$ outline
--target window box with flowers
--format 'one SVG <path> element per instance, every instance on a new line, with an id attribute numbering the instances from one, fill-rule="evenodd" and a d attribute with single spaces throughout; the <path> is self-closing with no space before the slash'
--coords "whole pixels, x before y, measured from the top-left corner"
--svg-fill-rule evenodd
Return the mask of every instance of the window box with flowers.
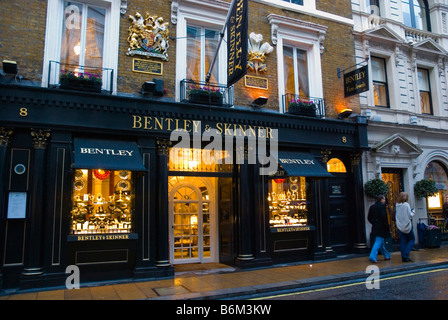
<path id="1" fill-rule="evenodd" d="M 92 92 L 101 92 L 102 84 L 102 79 L 100 74 L 96 73 L 91 73 L 87 72 L 81 73 L 70 71 L 61 70 L 60 79 L 60 88 L 64 89 L 73 90 L 85 91 Z"/>
<path id="2" fill-rule="evenodd" d="M 212 105 L 216 105 L 220 106 L 223 105 L 223 94 L 218 87 L 216 88 L 208 86 L 202 86 L 204 87 L 199 86 L 191 85 L 188 91 L 188 95 L 189 99 L 187 100 L 191 103 L 204 104 Z"/>
<path id="3" fill-rule="evenodd" d="M 298 99 L 292 99 L 289 104 L 288 107 L 288 113 L 298 115 L 302 115 L 306 116 L 315 117 L 316 115 L 316 111 L 317 109 L 315 103 L 311 101 L 305 101 Z"/>

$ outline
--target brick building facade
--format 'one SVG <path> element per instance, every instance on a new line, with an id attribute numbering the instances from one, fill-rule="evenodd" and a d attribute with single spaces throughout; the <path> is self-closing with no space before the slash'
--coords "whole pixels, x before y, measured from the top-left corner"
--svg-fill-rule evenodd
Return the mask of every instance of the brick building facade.
<path id="1" fill-rule="evenodd" d="M 203 83 L 231 3 L 219 0 L 127 1 L 112 0 L 94 1 L 34 0 L 1 4 L 0 16 L 2 20 L 0 52 L 4 71 L 0 77 L 0 96 L 2 112 L 0 119 L 0 206 L 1 288 L 62 285 L 68 265 L 77 265 L 86 281 L 173 276 L 175 264 L 218 262 L 247 268 L 287 261 L 330 258 L 340 253 L 366 250 L 363 195 L 361 157 L 367 146 L 365 118 L 359 115 L 360 107 L 358 95 L 345 99 L 342 71 L 353 67 L 356 62 L 350 3 L 323 1 L 249 1 L 248 31 L 252 45 L 264 47 L 254 54 L 265 54 L 264 59 L 249 59 L 252 65 L 246 76 L 229 89 L 226 85 L 226 40 L 221 45 L 210 84 Z M 205 139 L 200 144 L 175 148 L 173 135 L 178 128 L 193 135 L 211 132 L 231 141 L 232 148 L 209 153 Z M 272 149 L 269 157 L 282 164 L 270 175 L 259 174 L 264 164 L 250 162 L 251 156 L 259 157 L 261 151 L 252 154 L 251 137 L 259 143 L 264 138 Z M 344 109 L 351 109 L 354 116 L 346 118 L 338 117 Z M 312 114 L 305 114 L 299 99 L 306 102 Z M 261 95 L 268 99 L 265 105 L 254 104 Z M 204 161 L 204 153 L 215 157 L 211 164 Z M 223 164 L 216 159 L 218 154 L 231 161 Z M 206 101 L 193 100 L 205 92 Z M 239 150 L 238 137 L 243 141 L 243 151 Z"/>

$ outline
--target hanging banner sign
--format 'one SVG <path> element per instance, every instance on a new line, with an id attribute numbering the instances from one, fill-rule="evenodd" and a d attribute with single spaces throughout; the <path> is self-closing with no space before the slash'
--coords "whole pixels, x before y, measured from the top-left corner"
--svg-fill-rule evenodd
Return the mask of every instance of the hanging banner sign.
<path id="1" fill-rule="evenodd" d="M 227 22 L 227 43 L 228 65 L 227 86 L 229 87 L 243 77 L 247 71 L 248 41 L 248 0 L 234 0 L 230 10 L 230 14 Z"/>
<path id="2" fill-rule="evenodd" d="M 344 89 L 345 97 L 347 97 L 364 92 L 369 90 L 368 67 L 364 66 L 348 73 L 344 74 Z"/>

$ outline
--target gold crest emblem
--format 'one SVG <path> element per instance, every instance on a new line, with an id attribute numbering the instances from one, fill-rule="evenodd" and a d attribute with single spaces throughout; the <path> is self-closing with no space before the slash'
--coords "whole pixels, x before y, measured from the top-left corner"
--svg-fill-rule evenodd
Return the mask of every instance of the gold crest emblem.
<path id="1" fill-rule="evenodd" d="M 147 12 L 144 18 L 138 11 L 135 16 L 129 15 L 129 19 L 131 20 L 131 25 L 128 30 L 129 30 L 128 40 L 129 44 L 127 55 L 131 56 L 138 55 L 146 57 L 155 57 L 167 61 L 168 59 L 168 55 L 167 51 L 169 47 L 169 29 L 168 27 L 169 23 L 164 21 L 162 17 L 152 16 Z"/>

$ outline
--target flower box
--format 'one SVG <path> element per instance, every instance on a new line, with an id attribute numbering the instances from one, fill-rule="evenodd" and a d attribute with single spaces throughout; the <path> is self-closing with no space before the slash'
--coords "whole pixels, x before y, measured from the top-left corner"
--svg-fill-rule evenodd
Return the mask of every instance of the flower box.
<path id="1" fill-rule="evenodd" d="M 102 83 L 101 78 L 98 74 L 83 73 L 78 73 L 68 72 L 62 71 L 62 74 L 60 78 L 60 88 L 64 89 L 73 90 L 92 92 L 101 92 L 102 87 Z"/>
<path id="2" fill-rule="evenodd" d="M 293 101 L 289 103 L 288 108 L 288 113 L 292 114 L 299 115 L 314 117 L 316 116 L 316 112 L 317 108 L 313 102 L 309 102 L 297 100 L 298 101 Z"/>
<path id="3" fill-rule="evenodd" d="M 207 87 L 199 88 L 192 86 L 189 91 L 189 97 L 188 101 L 191 103 L 204 104 L 211 105 L 215 105 L 219 106 L 223 105 L 223 95 L 219 90 L 218 88 L 211 88 Z"/>
<path id="4" fill-rule="evenodd" d="M 202 104 L 221 105 L 223 104 L 223 100 L 222 96 L 218 96 L 205 94 L 190 94 L 189 101 L 189 102 L 194 103 Z"/>

